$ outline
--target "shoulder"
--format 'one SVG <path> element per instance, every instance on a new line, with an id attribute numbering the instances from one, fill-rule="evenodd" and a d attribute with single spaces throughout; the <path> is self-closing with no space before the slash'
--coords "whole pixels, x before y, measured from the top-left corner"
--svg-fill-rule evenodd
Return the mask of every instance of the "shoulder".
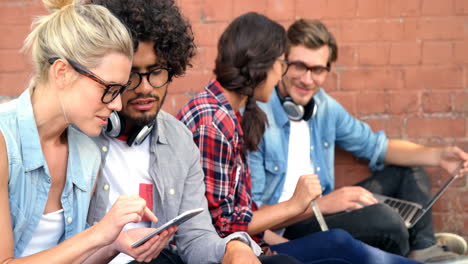
<path id="1" fill-rule="evenodd" d="M 193 132 L 198 129 L 198 127 L 206 125 L 212 125 L 213 121 L 217 118 L 218 114 L 222 107 L 216 99 L 206 92 L 203 92 L 198 94 L 189 101 L 181 110 L 176 117 L 181 121 Z"/>

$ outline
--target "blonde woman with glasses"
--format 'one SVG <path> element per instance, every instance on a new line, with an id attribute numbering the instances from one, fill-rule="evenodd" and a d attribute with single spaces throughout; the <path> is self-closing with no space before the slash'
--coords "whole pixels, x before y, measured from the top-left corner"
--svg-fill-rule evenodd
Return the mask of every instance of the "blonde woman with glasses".
<path id="1" fill-rule="evenodd" d="M 138 197 L 120 197 L 105 217 L 97 224 L 85 230 L 87 211 L 100 164 L 100 152 L 87 136 L 98 136 L 112 111 L 121 109 L 120 95 L 129 84 L 129 76 L 133 54 L 132 42 L 126 29 L 106 8 L 94 5 L 79 5 L 70 0 L 42 0 L 52 14 L 37 18 L 34 28 L 25 41 L 25 49 L 31 50 L 35 74 L 27 88 L 16 100 L 0 105 L 0 229 L 2 236 L 0 250 L 0 263 L 95 263 L 94 258 L 120 246 L 117 239 L 123 226 L 128 223 L 140 221 L 144 215 L 157 222 L 156 216 L 146 207 L 144 200 Z M 143 260 L 151 254 L 151 243 L 133 253 L 135 258 Z"/>

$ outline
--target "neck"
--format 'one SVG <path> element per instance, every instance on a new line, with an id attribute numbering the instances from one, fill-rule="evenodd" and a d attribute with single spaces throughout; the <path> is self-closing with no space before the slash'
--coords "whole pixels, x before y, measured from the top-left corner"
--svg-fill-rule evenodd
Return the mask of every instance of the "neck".
<path id="1" fill-rule="evenodd" d="M 242 95 L 238 93 L 224 89 L 224 94 L 229 103 L 235 112 L 238 112 L 239 110 L 240 109 L 246 105 L 247 101 L 247 97 L 246 95 Z"/>
<path id="2" fill-rule="evenodd" d="M 54 88 L 49 85 L 37 85 L 31 96 L 31 101 L 35 120 L 41 142 L 63 142 L 64 137 L 66 134 L 66 129 L 69 125 L 66 119 L 66 109 L 62 108 L 66 106 L 64 102 L 61 106 L 60 96 Z"/>

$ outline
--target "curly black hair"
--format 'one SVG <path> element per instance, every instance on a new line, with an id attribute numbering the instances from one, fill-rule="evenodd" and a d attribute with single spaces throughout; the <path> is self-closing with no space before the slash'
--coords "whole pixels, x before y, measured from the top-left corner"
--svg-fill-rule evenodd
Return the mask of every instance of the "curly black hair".
<path id="1" fill-rule="evenodd" d="M 133 39 L 135 51 L 138 47 L 139 41 L 155 41 L 154 50 L 158 58 L 166 62 L 168 67 L 172 68 L 174 76 L 179 76 L 185 73 L 187 66 L 191 67 L 190 60 L 195 54 L 196 50 L 192 29 L 190 23 L 181 14 L 179 8 L 175 5 L 174 0 L 88 0 L 87 3 L 101 5 L 109 9 L 130 31 Z"/>

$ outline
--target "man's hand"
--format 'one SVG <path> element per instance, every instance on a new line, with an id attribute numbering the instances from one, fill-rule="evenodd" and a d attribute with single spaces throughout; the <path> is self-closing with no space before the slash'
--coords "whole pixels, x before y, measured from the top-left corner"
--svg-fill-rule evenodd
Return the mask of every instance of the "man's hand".
<path id="1" fill-rule="evenodd" d="M 365 205 L 370 205 L 378 203 L 378 202 L 372 194 L 372 193 L 365 189 L 361 187 L 357 186 L 347 186 L 334 191 L 318 199 L 317 198 L 317 203 L 322 213 L 326 215 L 340 212 L 348 210 L 353 210 L 361 208 Z"/>
<path id="2" fill-rule="evenodd" d="M 302 175 L 299 179 L 297 184 L 293 195 L 289 201 L 293 204 L 299 207 L 302 212 L 306 211 L 309 206 L 311 201 L 319 197 L 322 193 L 322 188 L 319 180 L 317 174 L 310 174 L 308 175 Z"/>
<path id="3" fill-rule="evenodd" d="M 468 173 L 468 153 L 464 152 L 464 151 L 457 147 L 446 147 L 440 150 L 440 166 L 446 170 L 449 174 L 452 174 L 458 166 L 460 162 L 464 162 L 460 171 L 459 174 L 460 177 L 465 174 Z"/>
<path id="4" fill-rule="evenodd" d="M 148 234 L 155 230 L 154 228 L 140 228 L 130 229 L 122 232 L 113 244 L 114 250 L 124 253 L 132 257 L 139 262 L 149 262 L 153 259 L 159 256 L 160 252 L 162 251 L 169 241 L 169 240 L 176 231 L 178 227 L 174 226 L 164 231 L 159 234 L 154 236 L 143 244 L 135 248 L 131 248 L 132 244 Z"/>
<path id="5" fill-rule="evenodd" d="M 236 240 L 229 241 L 226 246 L 226 249 L 224 257 L 221 264 L 236 264 L 234 263 L 243 264 L 259 264 L 261 263 L 250 247 L 246 244 L 240 241 Z"/>

